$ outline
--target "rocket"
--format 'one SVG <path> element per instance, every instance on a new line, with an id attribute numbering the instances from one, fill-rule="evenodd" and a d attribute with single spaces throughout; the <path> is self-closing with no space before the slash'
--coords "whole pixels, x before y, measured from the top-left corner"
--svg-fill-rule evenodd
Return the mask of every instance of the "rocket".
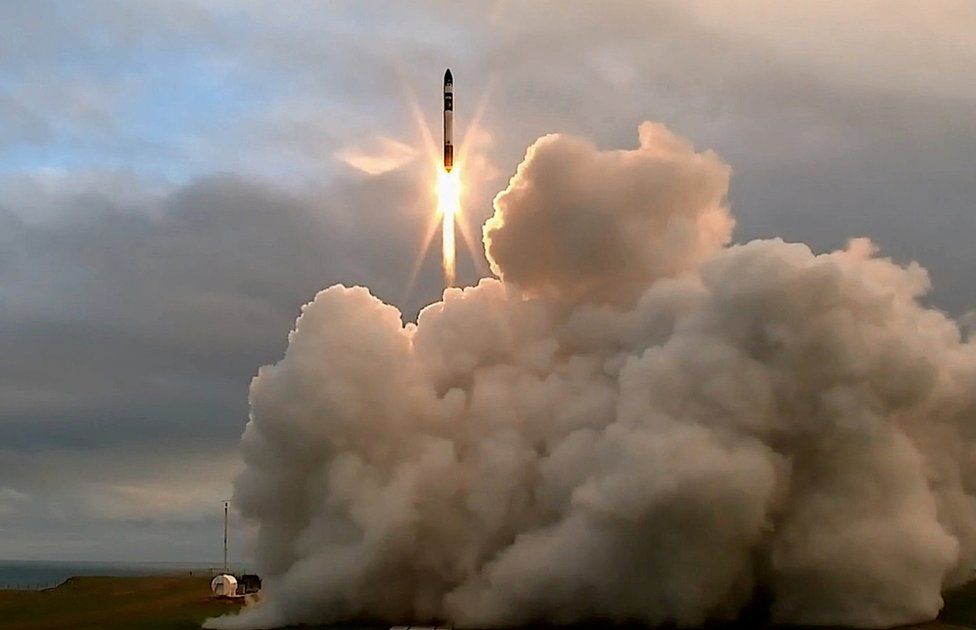
<path id="1" fill-rule="evenodd" d="M 450 172 L 453 167 L 453 78 L 450 69 L 447 69 L 444 76 L 444 85 L 443 87 L 444 93 L 443 122 L 444 126 L 444 145 L 443 152 L 444 168 L 446 172 Z"/>

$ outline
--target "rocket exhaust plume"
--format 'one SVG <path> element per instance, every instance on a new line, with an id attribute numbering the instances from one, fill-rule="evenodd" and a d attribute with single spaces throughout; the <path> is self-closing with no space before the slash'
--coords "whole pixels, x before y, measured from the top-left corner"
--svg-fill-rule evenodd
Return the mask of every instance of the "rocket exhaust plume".
<path id="1" fill-rule="evenodd" d="M 442 265 L 445 287 L 454 286 L 456 277 L 455 266 L 456 262 L 455 225 L 455 219 L 460 207 L 460 181 L 459 174 L 457 170 L 453 172 L 443 172 L 439 174 L 437 187 L 438 205 L 438 210 L 442 223 Z"/>
<path id="2" fill-rule="evenodd" d="M 305 306 L 280 363 L 261 368 L 250 389 L 251 414 L 241 445 L 246 466 L 236 483 L 234 501 L 259 527 L 255 550 L 266 584 L 266 600 L 239 615 L 208 621 L 212 628 L 261 628 L 369 618 L 399 623 L 444 621 L 471 627 L 603 620 L 686 626 L 735 617 L 762 600 L 774 622 L 887 628 L 932 619 L 942 606 L 941 591 L 969 578 L 976 559 L 976 348 L 952 319 L 919 303 L 930 284 L 925 270 L 882 258 L 865 238 L 828 254 L 776 238 L 729 245 L 734 222 L 726 201 L 731 170 L 713 151 L 699 151 L 660 124 L 643 123 L 636 149 L 604 151 L 582 138 L 552 134 L 533 143 L 484 227 L 485 250 L 497 279 L 484 279 L 475 287 L 447 290 L 411 324 L 363 288 L 330 287 Z"/>

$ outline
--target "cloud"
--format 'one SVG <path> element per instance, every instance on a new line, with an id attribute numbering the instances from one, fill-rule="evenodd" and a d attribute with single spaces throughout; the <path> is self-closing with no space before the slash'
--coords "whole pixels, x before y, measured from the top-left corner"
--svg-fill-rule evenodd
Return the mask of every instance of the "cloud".
<path id="1" fill-rule="evenodd" d="M 231 449 L 219 444 L 187 441 L 177 444 L 160 441 L 153 447 L 130 443 L 124 450 L 107 443 L 85 450 L 58 448 L 35 449 L 28 455 L 8 447 L 0 449 L 0 475 L 6 487 L 0 488 L 0 529 L 3 533 L 0 553 L 11 559 L 90 560 L 94 558 L 130 561 L 184 561 L 206 566 L 221 559 L 222 503 L 231 479 L 240 467 L 239 456 Z M 246 561 L 245 545 L 253 533 L 234 512 L 231 530 L 231 557 L 235 562 Z M 90 465 L 92 458 L 100 463 L 96 468 Z"/>
<path id="2" fill-rule="evenodd" d="M 159 539 L 142 549 L 144 559 L 198 556 L 212 539 L 198 532 L 183 533 L 186 509 L 229 496 L 232 467 L 205 484 L 188 481 L 177 469 L 161 467 L 152 483 L 142 478 L 141 463 L 122 455 L 150 448 L 196 471 L 186 452 L 221 461 L 232 448 L 246 419 L 246 386 L 256 367 L 280 354 L 301 304 L 322 285 L 340 279 L 388 277 L 380 289 L 390 299 L 403 299 L 408 270 L 395 261 L 413 259 L 424 223 L 399 201 L 416 195 L 414 173 L 371 177 L 367 192 L 357 180 L 334 181 L 328 199 L 315 192 L 297 193 L 230 175 L 202 178 L 183 186 L 168 188 L 124 172 L 86 173 L 53 171 L 18 177 L 8 174 L 0 202 L 0 343 L 5 349 L 0 372 L 0 457 L 21 463 L 0 473 L 1 486 L 36 497 L 36 505 L 15 524 L 6 523 L 0 556 L 85 557 L 140 559 L 138 545 L 118 533 L 129 528 L 119 515 L 152 514 L 144 523 Z M 51 453 L 71 453 L 76 469 L 58 468 L 63 488 L 34 493 L 28 489 L 30 476 L 47 478 Z M 417 308 L 440 290 L 437 279 L 422 281 L 405 301 Z M 74 518 L 80 531 L 117 528 L 115 536 L 92 533 L 89 546 L 81 545 L 62 525 Z M 125 462 L 112 486 L 91 480 L 112 458 Z M 161 543 L 166 531 L 189 538 L 170 554 Z M 369 255 L 352 255 L 380 242 L 388 244 Z M 371 201 L 362 209 L 353 200 Z"/>
<path id="3" fill-rule="evenodd" d="M 364 145 L 343 147 L 336 155 L 336 157 L 351 166 L 369 175 L 378 175 L 398 168 L 416 158 L 417 152 L 413 147 L 390 138 L 379 137 Z"/>
<path id="4" fill-rule="evenodd" d="M 665 126 L 648 122 L 640 126 L 640 148 L 632 151 L 602 152 L 585 140 L 556 135 L 543 138 L 532 145 L 507 188 L 495 197 L 495 214 L 484 226 L 485 249 L 495 274 L 531 293 L 574 300 L 633 303 L 650 282 L 694 268 L 729 241 L 734 223 L 726 205 L 730 168 L 712 152 L 696 153 L 690 143 L 672 134 Z"/>
<path id="5" fill-rule="evenodd" d="M 537 141 L 496 205 L 485 243 L 502 278 L 448 291 L 412 324 L 363 287 L 330 286 L 304 307 L 281 362 L 261 368 L 250 389 L 251 417 L 241 442 L 246 467 L 236 481 L 235 502 L 259 528 L 256 547 L 268 594 L 262 606 L 207 622 L 213 628 L 251 628 L 372 618 L 396 623 L 446 621 L 473 627 L 600 620 L 687 625 L 735 617 L 768 594 L 770 618 L 780 623 L 885 627 L 933 619 L 942 605 L 941 590 L 969 578 L 976 558 L 976 509 L 971 490 L 976 473 L 967 440 L 976 408 L 976 347 L 962 340 L 957 323 L 918 301 L 931 287 L 928 275 L 918 264 L 896 265 L 866 239 L 853 239 L 845 249 L 817 255 L 805 244 L 769 239 L 727 246 L 731 218 L 723 202 L 729 169 L 715 154 L 701 153 L 659 124 L 644 124 L 637 151 L 600 151 L 581 139 L 556 136 Z M 663 266 L 633 242 L 642 236 L 649 249 L 686 247 L 677 267 Z M 631 255 L 637 272 L 619 279 L 622 264 L 593 254 L 595 244 Z"/>
<path id="6" fill-rule="evenodd" d="M 30 501 L 30 496 L 12 488 L 4 487 L 0 489 L 0 518 L 5 518 L 20 512 L 23 506 Z M 2 531 L 2 525 L 0 525 L 0 531 Z"/>

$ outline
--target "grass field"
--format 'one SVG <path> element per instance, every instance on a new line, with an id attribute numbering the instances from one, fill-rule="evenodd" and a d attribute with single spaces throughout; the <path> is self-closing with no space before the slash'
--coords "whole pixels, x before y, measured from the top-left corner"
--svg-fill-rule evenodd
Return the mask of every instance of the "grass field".
<path id="1" fill-rule="evenodd" d="M 74 577 L 54 589 L 39 591 L 15 590 L 0 590 L 0 628 L 15 630 L 68 629 L 144 629 L 148 630 L 197 629 L 205 618 L 237 611 L 240 605 L 236 601 L 211 599 L 208 575 L 160 577 Z"/>
<path id="2" fill-rule="evenodd" d="M 164 630 L 197 629 L 205 618 L 238 611 L 240 604 L 236 601 L 210 598 L 209 575 L 193 575 L 163 577 L 75 577 L 56 588 L 42 591 L 0 590 L 0 628 L 13 630 L 98 629 L 112 630 L 127 629 Z M 976 582 L 946 596 L 946 607 L 940 620 L 915 627 L 928 630 L 942 630 L 976 628 Z M 587 629 L 598 626 L 587 624 Z"/>

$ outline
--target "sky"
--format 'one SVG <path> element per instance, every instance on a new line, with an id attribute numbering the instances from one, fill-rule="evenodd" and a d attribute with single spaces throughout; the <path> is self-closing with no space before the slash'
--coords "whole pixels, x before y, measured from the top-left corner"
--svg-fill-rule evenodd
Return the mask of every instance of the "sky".
<path id="1" fill-rule="evenodd" d="M 0 559 L 219 560 L 222 505 L 241 466 L 237 446 L 247 415 L 247 386 L 259 366 L 279 360 L 302 304 L 333 283 L 361 284 L 411 318 L 443 289 L 436 247 L 420 256 L 434 204 L 424 125 L 439 135 L 442 75 L 449 66 L 455 78 L 455 130 L 467 143 L 463 220 L 475 238 L 474 255 L 460 247 L 459 281 L 469 284 L 488 272 L 480 246 L 480 227 L 532 141 L 556 131 L 591 138 L 600 148 L 631 148 L 642 120 L 659 121 L 730 163 L 734 242 L 774 236 L 810 243 L 817 252 L 842 247 L 850 237 L 869 236 L 896 261 L 916 260 L 930 271 L 935 288 L 925 302 L 967 322 L 974 306 L 976 105 L 976 5 L 962 0 L 877 1 L 551 2 L 54 2 L 16 0 L 0 3 Z M 231 556 L 248 560 L 248 526 L 235 523 Z"/>

